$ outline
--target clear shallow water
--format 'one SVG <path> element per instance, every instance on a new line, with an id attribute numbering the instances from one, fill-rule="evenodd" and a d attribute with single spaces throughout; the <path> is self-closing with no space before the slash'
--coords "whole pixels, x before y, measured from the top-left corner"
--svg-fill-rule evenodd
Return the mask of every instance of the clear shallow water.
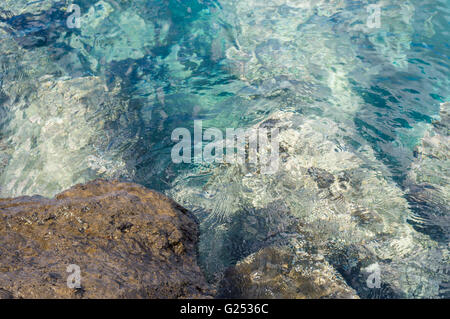
<path id="1" fill-rule="evenodd" d="M 219 0 L 215 1 L 117 1 L 76 1 L 81 10 L 80 28 L 68 29 L 66 1 L 4 1 L 0 6 L 1 30 L 0 117 L 0 193 L 2 197 L 38 194 L 50 196 L 74 184 L 99 177 L 131 180 L 166 193 L 196 213 L 202 225 L 200 262 L 212 283 L 220 279 L 224 269 L 267 245 L 286 245 L 324 255 L 327 260 L 362 297 L 448 297 L 448 147 L 448 130 L 441 130 L 443 144 L 438 144 L 439 156 L 418 157 L 416 147 L 427 134 L 434 134 L 432 122 L 440 119 L 441 104 L 449 100 L 449 3 L 445 1 L 378 1 L 382 7 L 380 28 L 369 28 L 367 7 L 372 1 Z M 202 119 L 204 127 L 231 128 L 252 127 L 265 123 L 281 128 L 282 165 L 275 176 L 266 176 L 234 166 L 174 165 L 170 158 L 172 131 L 179 126 L 193 130 L 193 120 Z M 374 263 L 382 265 L 383 289 L 367 290 L 363 269 Z M 331 173 L 333 182 L 325 188 L 318 187 L 317 178 Z"/>

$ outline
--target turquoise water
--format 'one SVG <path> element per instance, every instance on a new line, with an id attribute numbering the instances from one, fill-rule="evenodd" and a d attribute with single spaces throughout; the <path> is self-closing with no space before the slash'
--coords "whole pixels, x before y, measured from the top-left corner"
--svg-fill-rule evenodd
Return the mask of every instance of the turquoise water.
<path id="1" fill-rule="evenodd" d="M 449 31 L 450 3 L 445 0 L 405 1 L 239 0 L 169 1 L 146 0 L 62 1 L 53 0 L 31 1 L 3 0 L 0 6 L 0 191 L 1 197 L 40 194 L 50 197 L 75 184 L 101 177 L 133 181 L 165 193 L 193 211 L 201 222 L 200 262 L 211 283 L 219 282 L 224 270 L 265 246 L 273 245 L 290 246 L 322 255 L 361 297 L 374 298 L 407 297 L 448 297 L 449 191 L 448 128 L 444 114 L 450 100 Z M 193 132 L 194 120 L 202 120 L 204 128 L 247 128 L 268 125 L 281 128 L 281 168 L 275 175 L 265 176 L 236 165 L 174 164 L 171 159 L 172 130 L 182 127 Z M 366 287 L 364 269 L 374 263 L 381 264 L 383 288 L 372 290 Z M 437 155 L 421 158 L 416 150 L 430 134 L 442 136 L 430 152 Z M 67 22 L 73 13 L 66 10 L 72 2 L 80 7 L 79 28 L 69 28 Z M 376 28 L 368 25 L 370 4 L 380 4 L 380 23 Z M 317 174 L 332 174 L 331 184 L 322 188 L 317 182 Z M 433 131 L 434 122 L 439 120 L 444 129 Z"/>

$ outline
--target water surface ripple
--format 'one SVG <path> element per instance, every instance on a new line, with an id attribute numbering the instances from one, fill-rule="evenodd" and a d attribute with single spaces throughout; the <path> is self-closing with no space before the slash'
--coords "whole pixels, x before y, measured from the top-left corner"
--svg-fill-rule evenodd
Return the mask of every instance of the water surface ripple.
<path id="1" fill-rule="evenodd" d="M 288 247 L 296 259 L 304 253 L 322 257 L 362 298 L 426 297 L 449 297 L 449 159 L 450 3 L 446 0 L 367 1 L 326 0 L 73 0 L 1 0 L 0 11 L 0 197 L 40 194 L 49 197 L 75 184 L 98 178 L 131 180 L 168 194 L 196 214 L 201 224 L 200 262 L 211 283 L 220 285 L 225 270 L 265 247 Z M 279 128 L 281 167 L 274 175 L 265 175 L 244 165 L 174 164 L 171 159 L 172 131 L 180 126 L 193 132 L 194 120 L 203 120 L 203 128 Z M 373 290 L 367 286 L 366 277 L 375 263 L 381 270 L 382 287 Z M 80 7 L 79 27 L 69 27 L 73 12 L 66 11 L 71 3 Z M 380 5 L 380 25 L 370 24 L 370 5 Z"/>

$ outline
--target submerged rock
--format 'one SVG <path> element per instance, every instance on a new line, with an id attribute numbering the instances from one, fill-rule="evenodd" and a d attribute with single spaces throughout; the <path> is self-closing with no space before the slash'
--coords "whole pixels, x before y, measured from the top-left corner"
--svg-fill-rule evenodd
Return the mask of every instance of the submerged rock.
<path id="1" fill-rule="evenodd" d="M 443 271 L 435 272 L 448 262 L 447 249 L 416 230 L 407 222 L 412 216 L 405 194 L 388 176 L 387 168 L 377 160 L 374 151 L 357 136 L 350 127 L 342 127 L 332 120 L 313 116 L 306 117 L 292 112 L 279 111 L 271 115 L 273 126 L 279 129 L 280 164 L 278 171 L 271 175 L 260 174 L 257 167 L 237 164 L 223 165 L 211 170 L 206 184 L 200 186 L 188 176 L 180 176 L 168 194 L 200 216 L 206 216 L 201 225 L 202 237 L 199 249 L 202 257 L 201 262 L 210 278 L 264 247 L 276 245 L 286 245 L 286 241 L 293 239 L 304 242 L 303 250 L 312 255 L 318 253 L 344 277 L 360 297 L 437 297 L 442 291 L 442 285 L 448 277 Z M 381 287 L 374 289 L 368 288 L 367 281 L 371 267 L 376 264 L 380 267 Z M 431 262 L 431 251 L 438 252 Z M 241 230 L 242 235 L 234 236 L 236 230 Z M 257 237 L 262 238 L 257 242 L 248 239 Z"/>
<path id="2" fill-rule="evenodd" d="M 148 23 L 132 10 L 124 11 L 116 14 L 114 6 L 104 1 L 100 1 L 88 9 L 90 10 L 80 18 L 80 36 L 73 34 L 69 44 L 70 46 L 79 50 L 89 61 L 93 70 L 95 70 L 100 60 L 106 63 L 113 61 L 119 61 L 129 59 L 136 59 L 141 58 L 150 53 L 150 49 L 155 45 L 155 31 L 152 23 Z"/>
<path id="3" fill-rule="evenodd" d="M 427 231 L 435 240 L 445 243 L 448 243 L 450 239 L 450 212 L 448 203 L 450 202 L 450 151 L 449 122 L 450 102 L 441 104 L 440 117 L 440 121 L 435 121 L 415 149 L 415 160 L 411 165 L 406 183 L 406 187 L 408 190 L 408 199 L 412 209 L 416 214 L 413 218 L 414 224 L 418 229 Z"/>
<path id="4" fill-rule="evenodd" d="M 415 156 L 417 160 L 412 165 L 409 176 L 410 180 L 414 181 L 417 183 L 426 183 L 435 185 L 446 188 L 450 183 L 450 136 L 449 138 L 450 122 L 449 116 L 450 110 L 450 102 L 441 103 L 440 116 L 440 120 L 433 122 L 430 128 L 415 149 Z"/>
<path id="5" fill-rule="evenodd" d="M 219 296 L 226 298 L 295 298 L 299 299 L 312 298 L 358 298 L 355 291 L 347 285 L 339 273 L 320 255 L 312 255 L 305 252 L 296 252 L 286 247 L 267 247 L 249 256 L 235 266 L 227 270 L 219 288 Z"/>
<path id="6" fill-rule="evenodd" d="M 130 107 L 130 103 L 120 96 L 120 85 L 109 89 L 101 78 L 95 76 L 72 79 L 47 77 L 40 78 L 40 86 L 24 101 L 9 100 L 7 106 L 10 120 L 5 125 L 7 164 L 0 176 L 0 194 L 4 197 L 39 194 L 45 196 L 51 196 L 75 184 L 98 178 L 129 178 L 132 174 L 128 169 L 125 161 L 126 151 L 133 143 L 136 137 L 132 127 L 126 124 L 133 122 L 136 115 Z"/>
<path id="7" fill-rule="evenodd" d="M 66 20 L 69 16 L 64 8 L 64 3 L 61 1 L 37 1 L 32 6 L 22 3 L 8 4 L 0 6 L 0 28 L 5 30 L 10 33 L 20 46 L 26 49 L 31 49 L 50 45 L 56 42 L 60 37 L 62 32 L 69 31 L 66 27 Z"/>
<path id="8" fill-rule="evenodd" d="M 210 291 L 197 264 L 196 246 L 198 238 L 198 226 L 192 214 L 161 194 L 135 184 L 97 180 L 84 185 L 78 185 L 50 199 L 36 196 L 11 199 L 0 199 L 0 298 L 200 298 L 208 296 Z M 80 287 L 75 289 L 68 288 L 68 275 L 66 270 L 69 265 L 79 265 L 81 273 Z"/>

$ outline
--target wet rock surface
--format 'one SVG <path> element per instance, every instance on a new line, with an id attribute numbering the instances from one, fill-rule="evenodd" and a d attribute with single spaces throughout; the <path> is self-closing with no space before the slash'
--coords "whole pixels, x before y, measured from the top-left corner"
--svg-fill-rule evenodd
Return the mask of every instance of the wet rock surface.
<path id="1" fill-rule="evenodd" d="M 305 252 L 293 253 L 289 247 L 267 247 L 249 256 L 235 266 L 227 270 L 220 286 L 219 297 L 232 298 L 297 298 L 301 299 L 310 298 L 358 298 L 355 291 L 347 285 L 341 276 L 334 269 L 331 265 L 326 262 L 323 256 L 309 254 Z"/>
<path id="2" fill-rule="evenodd" d="M 198 238 L 198 226 L 192 214 L 163 195 L 135 184 L 97 180 L 87 184 L 75 186 L 49 200 L 40 196 L 9 199 L 0 199 L 0 298 L 204 298 L 211 293 L 197 264 L 196 246 Z M 72 289 L 67 286 L 68 278 L 73 273 L 67 272 L 68 265 L 80 266 L 80 287 Z"/>

